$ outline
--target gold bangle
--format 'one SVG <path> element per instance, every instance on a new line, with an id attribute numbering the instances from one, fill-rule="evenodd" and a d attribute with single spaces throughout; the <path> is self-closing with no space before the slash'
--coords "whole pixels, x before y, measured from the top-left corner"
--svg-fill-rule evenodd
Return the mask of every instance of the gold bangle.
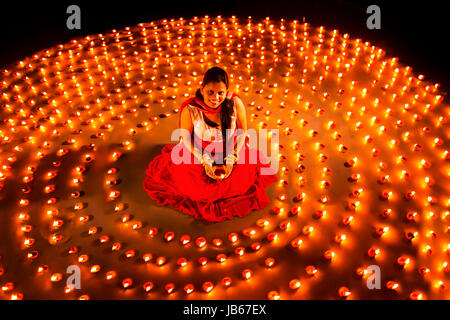
<path id="1" fill-rule="evenodd" d="M 210 164 L 211 166 L 214 161 L 209 155 L 205 154 L 202 157 L 201 163 L 203 166 L 206 162 L 209 166 Z"/>
<path id="2" fill-rule="evenodd" d="M 238 158 L 236 154 L 235 153 L 233 154 L 230 153 L 225 159 L 226 160 L 230 159 L 231 161 L 230 156 L 233 156 L 233 163 L 236 163 L 238 160 Z"/>

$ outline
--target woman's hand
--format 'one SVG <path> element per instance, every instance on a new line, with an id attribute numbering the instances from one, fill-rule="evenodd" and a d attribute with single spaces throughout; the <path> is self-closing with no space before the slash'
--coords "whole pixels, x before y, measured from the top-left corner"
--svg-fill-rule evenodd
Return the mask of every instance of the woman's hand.
<path id="1" fill-rule="evenodd" d="M 215 169 L 212 165 L 205 163 L 204 166 L 206 175 L 207 175 L 211 178 L 215 180 L 219 179 L 219 177 L 217 177 L 215 173 Z"/>
<path id="2" fill-rule="evenodd" d="M 232 164 L 229 163 L 224 166 L 225 172 L 225 174 L 222 179 L 226 179 L 231 173 L 233 169 L 233 164 Z"/>

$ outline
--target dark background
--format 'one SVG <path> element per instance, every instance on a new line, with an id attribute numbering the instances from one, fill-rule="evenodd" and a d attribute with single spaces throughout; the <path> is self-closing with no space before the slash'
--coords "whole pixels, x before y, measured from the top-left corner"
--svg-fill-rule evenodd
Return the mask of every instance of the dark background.
<path id="1" fill-rule="evenodd" d="M 443 91 L 448 91 L 450 84 L 447 74 L 449 70 L 449 51 L 445 48 L 449 39 L 450 1 L 390 1 L 312 0 L 308 1 L 296 0 L 227 1 L 171 0 L 147 1 L 125 0 L 121 2 L 114 2 L 101 0 L 91 1 L 62 0 L 57 2 L 43 1 L 26 2 L 22 1 L 3 1 L 0 5 L 0 29 L 1 35 L 0 68 L 45 48 L 66 42 L 75 37 L 100 33 L 158 19 L 200 16 L 207 14 L 214 16 L 220 14 L 224 16 L 230 15 L 260 17 L 295 19 L 302 21 L 303 16 L 313 26 L 325 26 L 327 30 L 336 29 L 343 33 L 349 33 L 352 38 L 360 38 L 386 50 L 388 55 L 399 58 L 400 63 L 411 66 L 416 75 L 423 73 L 432 83 L 439 82 L 443 87 Z M 81 7 L 81 30 L 67 30 L 66 25 L 66 8 L 73 3 Z M 381 9 L 381 30 L 370 30 L 366 28 L 367 8 L 371 4 L 377 4 Z"/>

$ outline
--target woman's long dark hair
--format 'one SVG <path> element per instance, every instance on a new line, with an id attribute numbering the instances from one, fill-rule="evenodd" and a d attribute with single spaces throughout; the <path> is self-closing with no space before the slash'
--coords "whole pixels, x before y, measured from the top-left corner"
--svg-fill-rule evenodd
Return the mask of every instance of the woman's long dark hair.
<path id="1" fill-rule="evenodd" d="M 233 112 L 233 102 L 227 96 L 222 103 L 220 114 L 221 122 L 221 126 L 223 146 L 223 163 L 225 163 L 226 152 L 228 143 L 228 138 L 226 135 L 226 130 L 231 128 L 231 119 Z M 211 82 L 223 82 L 226 86 L 227 90 L 229 86 L 228 76 L 226 71 L 218 67 L 211 67 L 205 74 L 202 83 L 202 87 Z M 203 97 L 199 88 L 196 93 L 196 96 L 203 101 Z"/>

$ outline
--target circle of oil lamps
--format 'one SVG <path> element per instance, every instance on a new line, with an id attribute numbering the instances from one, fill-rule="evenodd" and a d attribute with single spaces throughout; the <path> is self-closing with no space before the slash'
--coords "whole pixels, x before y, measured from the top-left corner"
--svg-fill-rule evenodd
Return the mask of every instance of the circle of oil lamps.
<path id="1" fill-rule="evenodd" d="M 0 207 L 8 201 L 18 225 L 11 224 L 9 232 L 19 241 L 12 253 L 38 263 L 37 276 L 56 269 L 49 257 L 58 256 L 63 264 L 73 264 L 73 259 L 84 266 L 103 257 L 86 253 L 82 233 L 123 257 L 108 266 L 88 265 L 90 273 L 98 274 L 108 267 L 103 282 L 121 278 L 119 288 L 133 288 L 135 280 L 122 274 L 137 255 L 155 244 L 155 250 L 141 256 L 149 273 L 157 278 L 153 266 L 178 265 L 165 283 L 137 282 L 143 296 L 151 291 L 163 298 L 175 291 L 175 284 L 186 280 L 185 270 L 202 268 L 201 288 L 206 295 L 219 283 L 228 288 L 233 280 L 206 266 L 208 262 L 220 264 L 221 271 L 231 272 L 241 262 L 247 263 L 264 252 L 263 266 L 249 264 L 236 281 L 237 286 L 253 277 L 255 286 L 266 271 L 258 273 L 260 267 L 272 267 L 279 246 L 288 245 L 292 252 L 287 261 L 305 268 L 306 274 L 313 278 L 320 271 L 333 273 L 333 264 L 322 270 L 321 266 L 305 265 L 298 253 L 313 255 L 314 242 L 338 245 L 344 258 L 357 237 L 368 254 L 351 255 L 351 259 L 374 259 L 384 269 L 396 265 L 407 271 L 417 264 L 416 278 L 427 291 L 404 291 L 414 279 L 401 275 L 386 283 L 387 290 L 395 290 L 399 297 L 412 299 L 443 298 L 445 284 L 442 280 L 448 272 L 449 197 L 442 191 L 441 181 L 446 181 L 450 156 L 445 129 L 448 122 L 448 109 L 441 88 L 371 43 L 306 23 L 266 18 L 259 22 L 252 18 L 204 16 L 191 19 L 165 19 L 77 39 L 39 52 L 7 67 L 0 76 Z M 248 216 L 242 225 L 231 222 L 211 238 L 208 231 L 188 230 L 178 238 L 180 246 L 166 250 L 175 239 L 175 232 L 165 229 L 165 221 L 139 207 L 132 199 L 148 196 L 127 190 L 126 185 L 139 178 L 131 177 L 125 160 L 135 161 L 140 151 L 149 149 L 156 132 L 177 128 L 180 104 L 193 94 L 204 71 L 212 65 L 224 66 L 230 77 L 230 90 L 239 94 L 246 108 L 249 129 L 278 129 L 280 133 L 267 133 L 269 140 L 278 139 L 279 180 L 272 186 L 268 208 Z M 25 294 L 15 291 L 13 281 L 3 285 L 11 299 L 22 299 L 33 292 L 27 278 L 14 280 Z M 297 276 L 280 270 L 292 293 L 302 285 Z M 255 298 L 280 299 L 279 287 L 271 291 L 251 290 Z M 330 248 L 317 254 L 317 263 L 336 259 L 336 250 Z M 16 277 L 6 261 L 0 260 L 0 276 Z M 49 277 L 41 277 L 37 281 L 57 283 L 61 273 L 53 271 Z M 65 292 L 83 300 L 91 297 L 72 288 L 64 288 Z M 350 262 L 339 265 L 351 279 L 354 270 Z M 345 298 L 352 294 L 347 287 L 339 287 L 337 296 Z M 195 265 L 183 257 L 194 256 L 197 251 L 203 251 Z M 189 283 L 182 287 L 186 295 L 195 291 L 194 285 Z M 380 253 L 395 251 L 394 262 Z M 111 222 L 108 212 L 119 213 L 119 218 Z M 407 241 L 393 243 L 392 239 L 399 234 Z M 45 292 L 51 296 L 59 296 L 56 287 Z M 357 268 L 357 275 L 368 276 L 365 268 Z M 334 233 L 327 225 L 336 220 Z M 65 246 L 66 239 L 72 239 L 72 247 Z M 104 174 L 103 179 L 96 179 L 100 169 Z M 79 162 L 68 169 L 71 159 Z M 381 221 L 371 221 L 366 217 L 378 217 Z M 418 255 L 404 256 L 416 249 Z M 285 265 L 277 259 L 277 269 Z M 136 279 L 141 278 L 141 271 L 136 271 Z M 69 255 L 58 255 L 60 249 Z M 182 219 L 180 213 L 169 212 Z M 322 281 L 319 276 L 310 280 Z"/>

